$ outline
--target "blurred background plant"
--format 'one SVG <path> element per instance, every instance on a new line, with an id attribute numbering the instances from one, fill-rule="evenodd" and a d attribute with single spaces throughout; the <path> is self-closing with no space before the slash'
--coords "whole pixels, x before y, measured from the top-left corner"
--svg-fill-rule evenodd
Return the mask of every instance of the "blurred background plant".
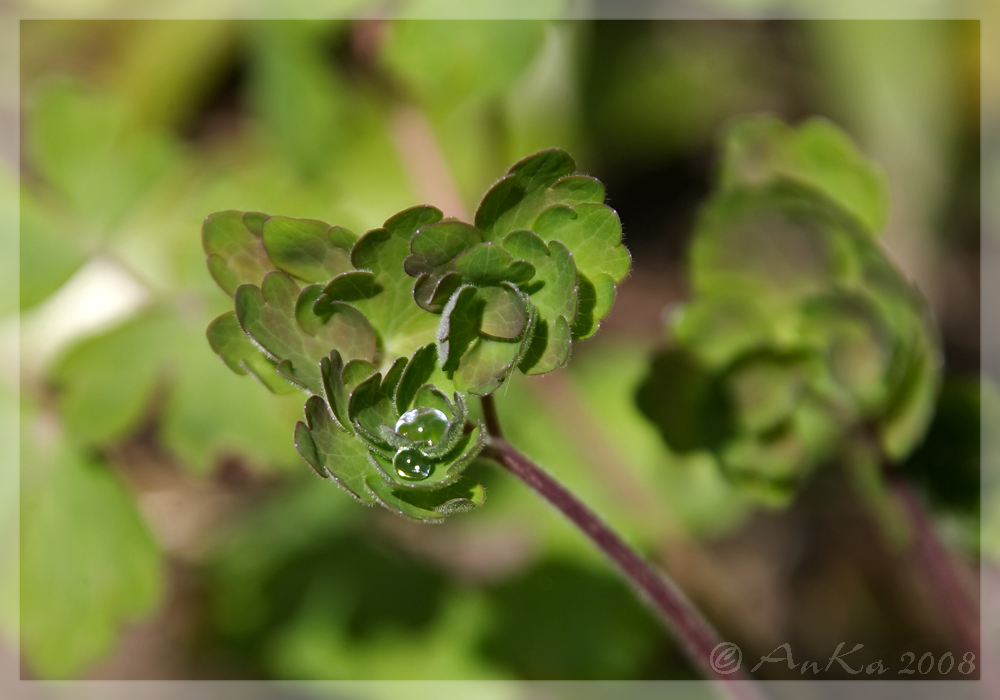
<path id="1" fill-rule="evenodd" d="M 302 396 L 274 396 L 228 371 L 206 344 L 204 326 L 230 306 L 207 274 L 198 236 L 205 214 L 232 208 L 315 218 L 363 232 L 407 206 L 427 201 L 462 219 L 511 162 L 542 147 L 562 146 L 607 186 L 609 204 L 620 213 L 635 266 L 599 336 L 578 345 L 568 370 L 537 378 L 518 377 L 496 397 L 508 439 L 558 476 L 671 575 L 749 659 L 787 642 L 806 658 L 826 658 L 843 639 L 856 639 L 880 656 L 965 651 L 906 547 L 906 521 L 823 457 L 781 499 L 727 479 L 710 450 L 672 447 L 635 402 L 654 354 L 664 352 L 664 309 L 691 297 L 687 252 L 698 212 L 715 188 L 727 125 L 749 113 L 770 112 L 792 123 L 819 114 L 841 125 L 883 169 L 891 203 L 881 244 L 925 295 L 939 329 L 944 362 L 933 421 L 900 467 L 933 509 L 935 524 L 974 591 L 977 561 L 1000 553 L 996 524 L 979 529 L 979 413 L 997 410 L 995 392 L 979 384 L 979 26 L 969 22 L 149 22 L 29 21 L 22 23 L 22 182 L 0 181 L 3 201 L 21 203 L 21 308 L 6 296 L 8 325 L 21 323 L 21 372 L 3 390 L 21 386 L 21 645 L 25 675 L 43 678 L 696 678 L 670 640 L 586 541 L 505 473 L 481 469 L 489 495 L 484 508 L 431 529 L 363 508 L 314 475 L 293 450 L 291 428 L 302 413 Z M 1 610 L 9 639 L 18 633 L 10 594 Z M 15 591 L 17 570 L 6 566 L 2 590 Z M 799 673 L 768 664 L 760 677 Z"/>

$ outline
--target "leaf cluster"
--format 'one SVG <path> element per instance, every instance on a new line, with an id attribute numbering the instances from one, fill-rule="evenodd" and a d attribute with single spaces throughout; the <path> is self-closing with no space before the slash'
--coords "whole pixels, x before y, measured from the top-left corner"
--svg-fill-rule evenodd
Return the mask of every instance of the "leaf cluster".
<path id="1" fill-rule="evenodd" d="M 405 516 L 433 521 L 452 511 L 482 502 L 483 487 L 461 481 L 461 473 L 483 446 L 478 425 L 465 433 L 464 396 L 494 392 L 515 370 L 537 375 L 566 365 L 572 342 L 593 335 L 612 306 L 619 282 L 627 275 L 631 262 L 617 214 L 604 204 L 605 188 L 597 179 L 575 174 L 575 163 L 565 151 L 548 148 L 517 163 L 485 195 L 471 224 L 444 217 L 440 210 L 427 205 L 408 208 L 363 235 L 319 221 L 234 211 L 212 213 L 203 224 L 203 243 L 211 276 L 234 301 L 234 309 L 212 321 L 207 334 L 211 347 L 235 373 L 253 376 L 275 393 L 294 387 L 312 395 L 306 405 L 306 421 L 296 428 L 296 447 L 312 466 L 366 503 L 377 502 Z M 448 438 L 433 449 L 417 449 L 434 467 L 421 482 L 402 481 L 392 466 L 393 452 L 411 448 L 393 426 L 408 410 L 440 409 L 449 420 Z"/>
<path id="2" fill-rule="evenodd" d="M 871 435 L 889 460 L 900 461 L 918 444 L 931 418 L 940 372 L 939 340 L 925 301 L 885 254 L 877 239 L 889 209 L 883 174 L 859 153 L 844 133 L 824 120 L 809 120 L 796 130 L 772 118 L 754 118 L 736 125 L 728 136 L 720 186 L 699 219 L 690 251 L 693 298 L 674 312 L 669 326 L 674 345 L 657 356 L 637 398 L 641 408 L 659 427 L 668 444 L 676 451 L 710 450 L 730 476 L 779 502 L 787 498 L 811 468 L 832 454 L 844 440 Z"/>

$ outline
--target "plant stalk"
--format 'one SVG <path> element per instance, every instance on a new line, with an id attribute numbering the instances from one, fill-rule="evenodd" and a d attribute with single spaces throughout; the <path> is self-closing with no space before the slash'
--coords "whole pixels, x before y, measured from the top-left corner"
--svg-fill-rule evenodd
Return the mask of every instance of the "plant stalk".
<path id="1" fill-rule="evenodd" d="M 930 584 L 936 592 L 938 599 L 948 611 L 958 641 L 966 647 L 963 651 L 972 651 L 980 657 L 978 615 L 969 592 L 959 576 L 957 562 L 937 536 L 930 518 L 919 498 L 910 485 L 899 474 L 889 473 L 888 478 L 891 490 L 905 513 L 914 538 L 914 555 Z"/>
<path id="2" fill-rule="evenodd" d="M 725 643 L 718 634 L 673 582 L 644 559 L 591 510 L 553 477 L 531 461 L 503 439 L 491 395 L 482 399 L 486 427 L 490 437 L 483 455 L 494 460 L 517 477 L 574 523 L 607 557 L 673 633 L 691 662 L 709 678 L 721 684 L 721 690 L 736 700 L 760 700 L 760 696 L 749 675 L 722 652 L 734 646 Z"/>

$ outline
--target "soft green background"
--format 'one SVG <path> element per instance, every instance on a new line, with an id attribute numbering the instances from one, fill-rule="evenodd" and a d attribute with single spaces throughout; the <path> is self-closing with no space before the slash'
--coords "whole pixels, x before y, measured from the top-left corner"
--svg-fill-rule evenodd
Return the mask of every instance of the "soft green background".
<path id="1" fill-rule="evenodd" d="M 575 347 L 569 370 L 543 380 L 518 379 L 497 397 L 508 438 L 577 491 L 644 552 L 671 572 L 730 637 L 761 653 L 807 628 L 819 650 L 848 629 L 893 647 L 896 636 L 940 634 L 913 590 L 912 575 L 890 550 L 872 565 L 815 544 L 842 522 L 858 522 L 857 501 L 822 481 L 786 512 L 767 511 L 725 482 L 707 455 L 673 456 L 632 401 L 662 334 L 659 310 L 684 296 L 683 241 L 715 175 L 721 129 L 739 115 L 768 110 L 793 121 L 817 113 L 839 122 L 886 171 L 893 199 L 884 243 L 929 299 L 945 336 L 948 381 L 930 446 L 912 468 L 938 504 L 945 535 L 969 554 L 997 549 L 997 539 L 977 539 L 978 298 L 967 282 L 978 266 L 978 33 L 969 23 L 795 23 L 397 22 L 59 22 L 22 24 L 23 181 L 0 180 L 0 213 L 21 204 L 21 303 L 4 296 L 9 323 L 21 312 L 21 387 L 21 641 L 27 675 L 45 678 L 692 678 L 667 636 L 582 538 L 515 482 L 484 469 L 489 498 L 483 509 L 429 530 L 362 507 L 314 476 L 291 447 L 302 396 L 275 396 L 228 371 L 206 345 L 203 328 L 231 304 L 207 275 L 198 234 L 205 214 L 229 208 L 317 218 L 364 232 L 403 207 L 427 201 L 466 216 L 486 188 L 516 159 L 542 147 L 562 146 L 574 154 L 582 170 L 605 180 L 636 262 L 611 318 L 597 338 Z M 815 546 L 817 563 L 782 568 L 797 546 Z M 803 529 L 803 512 L 816 511 L 817 489 L 829 519 Z M 10 596 L 1 609 L 9 638 L 17 635 Z M 2 591 L 13 591 L 18 573 L 7 566 Z"/>

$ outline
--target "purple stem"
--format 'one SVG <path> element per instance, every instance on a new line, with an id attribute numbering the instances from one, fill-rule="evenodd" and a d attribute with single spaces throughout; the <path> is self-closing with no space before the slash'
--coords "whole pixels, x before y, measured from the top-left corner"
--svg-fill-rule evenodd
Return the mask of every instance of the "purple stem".
<path id="1" fill-rule="evenodd" d="M 484 418 L 490 437 L 483 455 L 494 460 L 521 480 L 563 514 L 594 542 L 675 635 L 689 659 L 711 679 L 721 684 L 724 692 L 736 700 L 760 700 L 760 696 L 749 675 L 722 652 L 735 646 L 725 644 L 718 634 L 672 581 L 645 560 L 592 511 L 547 472 L 532 462 L 502 438 L 492 397 L 483 397 Z"/>

